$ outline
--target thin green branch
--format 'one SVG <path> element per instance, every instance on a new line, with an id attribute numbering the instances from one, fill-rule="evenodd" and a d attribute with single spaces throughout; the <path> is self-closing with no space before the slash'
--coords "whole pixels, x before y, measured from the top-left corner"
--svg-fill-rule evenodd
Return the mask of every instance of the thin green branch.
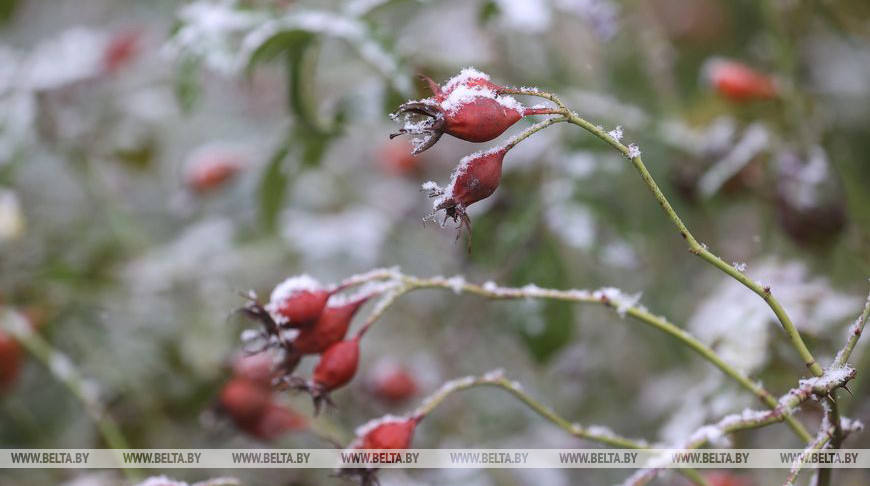
<path id="1" fill-rule="evenodd" d="M 760 428 L 769 425 L 787 420 L 798 406 L 812 397 L 818 398 L 830 395 L 837 389 L 843 386 L 856 375 L 854 370 L 838 379 L 825 380 L 818 379 L 801 380 L 796 388 L 792 389 L 777 400 L 778 406 L 772 411 L 756 411 L 750 410 L 724 417 L 714 424 L 704 426 L 696 430 L 685 443 L 677 447 L 683 450 L 697 449 L 707 444 L 711 439 L 742 431 Z M 642 486 L 654 478 L 660 468 L 646 468 L 637 471 L 626 483 L 632 486 Z M 827 419 L 823 425 L 823 430 L 829 425 Z M 811 438 L 806 441 L 811 444 L 815 439 Z"/>
<path id="2" fill-rule="evenodd" d="M 96 394 L 94 385 L 84 378 L 67 356 L 53 348 L 46 340 L 32 330 L 31 326 L 23 316 L 9 308 L 0 310 L 0 329 L 11 334 L 26 350 L 46 367 L 56 379 L 66 387 L 82 404 L 95 423 L 106 445 L 113 449 L 130 449 L 129 445 L 114 420 L 108 414 Z M 141 476 L 133 469 L 124 468 L 124 473 L 131 479 L 137 479 Z"/>
<path id="3" fill-rule="evenodd" d="M 546 289 L 535 286 L 520 288 L 500 287 L 490 282 L 482 286 L 469 283 L 459 277 L 450 278 L 436 277 L 426 279 L 401 274 L 397 271 L 391 271 L 388 276 L 398 282 L 396 289 L 385 296 L 363 325 L 359 332 L 364 333 L 386 310 L 400 296 L 414 289 L 435 288 L 448 289 L 458 293 L 468 293 L 497 300 L 543 299 L 603 305 L 614 309 L 621 315 L 627 315 L 641 322 L 664 332 L 684 344 L 755 395 L 767 406 L 772 409 L 777 408 L 778 402 L 766 389 L 726 362 L 712 349 L 684 330 L 660 316 L 655 315 L 636 303 L 631 297 L 623 295 L 617 289 L 605 289 L 596 291 L 578 290 L 562 290 Z M 805 442 L 810 440 L 811 436 L 799 421 L 789 415 L 785 420 L 798 436 Z"/>
<path id="4" fill-rule="evenodd" d="M 476 377 L 471 376 L 449 382 L 425 400 L 422 405 L 413 412 L 412 416 L 421 418 L 427 416 L 449 397 L 457 392 L 485 386 L 494 387 L 507 391 L 535 413 L 574 437 L 624 449 L 649 449 L 649 445 L 645 441 L 630 439 L 620 436 L 603 427 L 585 427 L 577 423 L 573 423 L 559 415 L 549 407 L 538 401 L 524 390 L 519 383 L 508 379 L 498 370 Z M 702 485 L 706 484 L 705 480 L 696 471 L 689 469 L 680 470 L 693 484 Z"/>
<path id="5" fill-rule="evenodd" d="M 801 357 L 807 367 L 815 376 L 823 375 L 823 370 L 807 347 L 795 326 L 777 299 L 773 296 L 770 288 L 762 284 L 753 281 L 740 271 L 717 256 L 695 238 L 678 215 L 645 166 L 638 150 L 633 150 L 599 126 L 593 124 L 567 108 L 563 102 L 555 95 L 530 88 L 511 88 L 503 90 L 503 93 L 534 96 L 546 99 L 558 105 L 567 121 L 584 129 L 604 141 L 630 159 L 644 182 L 688 245 L 690 252 L 698 256 L 738 281 L 761 297 L 776 315 L 792 345 Z"/>
<path id="6" fill-rule="evenodd" d="M 862 314 L 856 320 L 849 330 L 849 336 L 844 347 L 836 356 L 834 363 L 831 367 L 841 367 L 847 362 L 862 334 L 866 323 L 870 317 L 870 295 L 869 293 Z"/>

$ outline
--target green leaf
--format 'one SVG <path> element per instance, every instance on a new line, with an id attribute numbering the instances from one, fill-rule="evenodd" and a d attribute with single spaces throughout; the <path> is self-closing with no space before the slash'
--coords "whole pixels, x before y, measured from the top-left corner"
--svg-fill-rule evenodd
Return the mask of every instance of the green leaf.
<path id="1" fill-rule="evenodd" d="M 534 317 L 542 319 L 542 325 L 532 325 L 526 320 L 517 323 L 517 331 L 532 356 L 540 363 L 546 362 L 571 341 L 575 334 L 574 307 L 569 303 L 548 300 L 540 302 L 539 315 Z M 543 234 L 534 248 L 510 276 L 514 285 L 523 285 L 533 282 L 541 286 L 560 288 L 570 287 L 565 263 L 559 254 L 557 246 L 551 238 Z"/>
<path id="2" fill-rule="evenodd" d="M 497 4 L 493 1 L 490 0 L 483 3 L 480 7 L 478 13 L 478 25 L 485 25 L 495 17 L 500 14 L 500 10 Z"/>
<path id="3" fill-rule="evenodd" d="M 292 137 L 288 137 L 274 152 L 262 175 L 259 192 L 260 200 L 260 218 L 264 228 L 271 232 L 277 228 L 277 220 L 284 202 L 290 177 L 285 166 L 285 162 L 290 152 Z"/>
<path id="4" fill-rule="evenodd" d="M 18 0 L 0 0 L 0 23 L 6 23 L 11 19 L 15 12 L 18 5 Z"/>
<path id="5" fill-rule="evenodd" d="M 174 90 L 177 101 L 183 112 L 189 113 L 199 100 L 200 94 L 199 74 L 200 60 L 194 57 L 188 56 L 177 65 L 174 82 Z"/>

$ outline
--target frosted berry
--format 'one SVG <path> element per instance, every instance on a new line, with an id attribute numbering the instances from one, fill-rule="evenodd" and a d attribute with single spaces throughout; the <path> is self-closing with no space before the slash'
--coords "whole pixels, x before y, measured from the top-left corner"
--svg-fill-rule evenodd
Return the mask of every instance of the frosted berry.
<path id="1" fill-rule="evenodd" d="M 446 211 L 446 217 L 466 226 L 470 233 L 471 222 L 466 213 L 466 208 L 472 204 L 488 197 L 496 191 L 500 181 L 504 156 L 510 148 L 506 146 L 481 153 L 473 154 L 462 159 L 453 173 L 450 184 L 445 189 L 429 186 L 429 196 L 436 198 L 433 204 L 435 212 L 442 210 Z"/>
<path id="2" fill-rule="evenodd" d="M 390 415 L 371 421 L 357 429 L 357 438 L 351 447 L 357 449 L 406 449 L 410 448 L 415 430 L 420 418 L 416 416 L 412 417 L 395 417 Z"/>
<path id="3" fill-rule="evenodd" d="M 403 127 L 389 137 L 393 138 L 405 134 L 412 135 L 413 154 L 418 154 L 433 146 L 445 133 L 460 139 L 472 142 L 484 142 L 493 140 L 523 117 L 529 115 L 553 113 L 550 109 L 526 108 L 513 98 L 501 93 L 505 89 L 489 81 L 489 76 L 470 68 L 465 70 L 441 87 L 428 78 L 424 78 L 433 92 L 433 97 L 402 104 L 391 118 L 403 122 Z"/>
<path id="4" fill-rule="evenodd" d="M 301 327 L 314 324 L 320 317 L 325 307 L 330 294 L 329 290 L 321 286 L 319 282 L 311 277 L 303 274 L 288 279 L 276 286 L 271 295 L 270 301 L 264 308 L 270 315 L 276 324 L 285 327 Z"/>
<path id="5" fill-rule="evenodd" d="M 706 77 L 713 88 L 719 94 L 733 102 L 746 102 L 754 100 L 775 98 L 778 94 L 778 89 L 776 83 L 771 77 L 758 72 L 740 62 L 722 59 L 715 59 L 708 62 L 705 68 Z"/>

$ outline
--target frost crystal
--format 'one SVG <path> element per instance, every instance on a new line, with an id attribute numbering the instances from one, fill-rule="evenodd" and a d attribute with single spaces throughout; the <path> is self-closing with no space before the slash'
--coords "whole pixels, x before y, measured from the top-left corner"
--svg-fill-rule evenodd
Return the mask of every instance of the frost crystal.
<path id="1" fill-rule="evenodd" d="M 745 272 L 747 268 L 747 264 L 742 262 L 733 262 L 732 265 L 734 268 L 741 272 Z"/>
<path id="2" fill-rule="evenodd" d="M 460 73 L 448 80 L 444 85 L 442 89 L 445 91 L 449 91 L 455 87 L 464 84 L 473 79 L 481 79 L 489 81 L 491 77 L 487 74 L 479 71 L 472 67 L 462 68 Z"/>
<path id="3" fill-rule="evenodd" d="M 439 192 L 444 190 L 435 182 L 433 181 L 427 181 L 421 185 L 421 189 L 425 191 L 428 191 Z"/>
<path id="4" fill-rule="evenodd" d="M 306 274 L 291 277 L 275 287 L 271 294 L 270 301 L 264 308 L 278 324 L 283 324 L 287 322 L 287 318 L 279 312 L 280 307 L 286 300 L 291 298 L 296 294 L 302 292 L 310 292 L 320 289 L 320 285 L 318 281 Z"/>
<path id="5" fill-rule="evenodd" d="M 641 156 L 641 151 L 638 146 L 632 143 L 633 144 L 629 144 L 628 149 L 629 150 L 627 155 L 629 159 L 633 159 Z"/>
<path id="6" fill-rule="evenodd" d="M 856 370 L 848 365 L 836 368 L 830 368 L 826 370 L 822 376 L 799 380 L 799 386 L 808 388 L 812 390 L 829 390 L 834 387 L 841 386 L 854 376 Z"/>
<path id="7" fill-rule="evenodd" d="M 464 286 L 466 285 L 466 281 L 464 277 L 460 275 L 455 276 L 450 278 L 445 281 L 450 287 L 454 293 L 459 294 L 463 291 Z"/>
<path id="8" fill-rule="evenodd" d="M 621 140 L 623 136 L 623 130 L 622 126 L 617 126 L 616 128 L 608 132 L 608 136 L 617 141 Z"/>
<path id="9" fill-rule="evenodd" d="M 373 419 L 358 427 L 355 431 L 355 435 L 360 439 L 373 430 L 382 425 L 390 423 L 401 423 L 405 422 L 409 419 L 403 416 L 399 416 L 388 414 L 379 418 Z"/>

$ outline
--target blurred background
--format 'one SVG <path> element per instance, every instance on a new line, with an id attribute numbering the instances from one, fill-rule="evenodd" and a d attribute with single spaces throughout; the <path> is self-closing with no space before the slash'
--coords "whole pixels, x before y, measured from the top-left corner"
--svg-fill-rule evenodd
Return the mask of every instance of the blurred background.
<path id="1" fill-rule="evenodd" d="M 367 335 L 356 380 L 333 395 L 338 407 L 310 424 L 310 398 L 287 392 L 274 395 L 286 419 L 269 437 L 243 430 L 215 408 L 241 346 L 239 334 L 253 324 L 232 315 L 250 288 L 265 297 L 278 282 L 303 271 L 326 283 L 384 265 L 418 276 L 463 274 L 468 281 L 561 288 L 618 287 L 696 335 L 778 395 L 793 387 L 804 368 L 761 299 L 686 251 L 681 239 L 627 160 L 575 126 L 543 130 L 509 153 L 498 192 L 472 208 L 474 249 L 469 253 L 452 228 L 420 223 L 432 207 L 419 186 L 430 179 L 443 184 L 461 157 L 491 144 L 472 144 L 447 137 L 419 157 L 410 157 L 407 140 L 387 138 L 397 128 L 387 117 L 402 101 L 428 96 L 417 72 L 442 82 L 469 65 L 491 74 L 496 84 L 534 86 L 557 94 L 584 117 L 609 129 L 619 126 L 643 151 L 646 164 L 696 237 L 725 259 L 772 287 L 822 364 L 830 363 L 865 300 L 870 272 L 870 3 L 856 0 L 496 0 L 207 1 L 1 0 L 0 13 L 0 298 L 88 380 L 90 397 L 103 404 L 132 448 L 330 447 L 312 428 L 349 440 L 356 426 L 385 413 L 406 413 L 446 380 L 499 368 L 571 421 L 609 426 L 620 434 L 673 444 L 699 426 L 756 404 L 755 399 L 668 337 L 602 308 L 549 302 L 492 302 L 439 290 L 420 290 L 402 298 Z M 0 448 L 106 448 L 85 406 L 41 362 L 0 334 Z M 497 389 L 479 389 L 449 398 L 417 431 L 414 447 L 592 447 L 543 421 Z M 393 470 L 380 475 L 384 485 L 588 485 L 617 483 L 630 474 L 627 470 L 492 470 Z M 250 485 L 345 484 L 328 471 L 252 470 L 235 471 L 175 470 L 172 476 L 191 482 L 227 473 Z M 122 485 L 121 471 L 53 470 L 0 471 L 0 485 Z M 803 447 L 785 425 L 735 435 L 736 447 Z M 844 415 L 870 421 L 870 393 L 862 371 L 839 402 Z M 718 486 L 781 484 L 785 471 L 767 470 L 720 475 Z M 870 483 L 869 472 L 839 470 L 836 483 L 855 486 Z M 860 371 L 870 369 L 861 343 L 851 360 Z M 811 403 L 802 417 L 814 430 L 821 415 Z M 850 438 L 846 447 L 870 447 L 866 434 Z M 682 484 L 683 478 L 664 476 L 655 484 Z"/>

